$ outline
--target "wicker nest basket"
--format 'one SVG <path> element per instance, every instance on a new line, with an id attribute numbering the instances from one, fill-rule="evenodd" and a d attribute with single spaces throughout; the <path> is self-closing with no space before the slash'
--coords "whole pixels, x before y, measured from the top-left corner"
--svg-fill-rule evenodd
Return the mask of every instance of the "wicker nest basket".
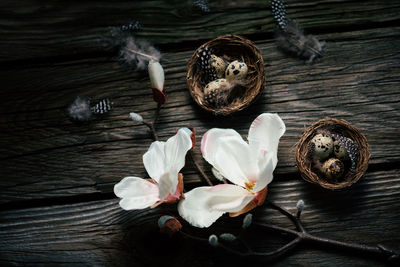
<path id="1" fill-rule="evenodd" d="M 368 165 L 368 161 L 370 157 L 369 146 L 365 137 L 360 131 L 345 120 L 330 118 L 325 118 L 313 123 L 310 127 L 306 129 L 296 146 L 296 152 L 295 156 L 297 165 L 303 179 L 309 182 L 317 184 L 325 188 L 334 190 L 337 189 L 341 189 L 349 186 L 357 182 L 363 175 L 367 169 Z M 358 147 L 359 153 L 356 162 L 355 171 L 347 171 L 339 182 L 334 182 L 330 181 L 313 169 L 312 160 L 308 154 L 309 149 L 309 145 L 312 139 L 318 131 L 327 131 L 347 137 L 353 140 Z"/>
<path id="2" fill-rule="evenodd" d="M 198 105 L 205 110 L 217 115 L 227 115 L 241 110 L 250 105 L 264 88 L 265 79 L 263 58 L 259 50 L 254 43 L 247 39 L 237 35 L 224 35 L 211 40 L 199 47 L 194 53 L 188 62 L 187 81 L 187 85 L 191 95 Z M 248 68 L 247 80 L 245 88 L 238 94 L 234 96 L 228 105 L 221 107 L 215 107 L 208 105 L 204 100 L 204 95 L 203 91 L 206 84 L 203 74 L 196 63 L 197 59 L 196 55 L 198 50 L 205 47 L 207 47 L 212 50 L 214 54 L 228 61 L 240 60 L 247 64 Z"/>

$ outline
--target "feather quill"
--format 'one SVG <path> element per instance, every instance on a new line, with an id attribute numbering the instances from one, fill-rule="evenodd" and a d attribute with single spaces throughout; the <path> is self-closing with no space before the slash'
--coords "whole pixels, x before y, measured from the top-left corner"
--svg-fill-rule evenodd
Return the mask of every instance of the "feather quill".
<path id="1" fill-rule="evenodd" d="M 148 63 L 150 60 L 159 61 L 161 58 L 161 53 L 154 46 L 150 45 L 147 41 L 135 39 L 133 36 L 127 36 L 120 50 L 119 58 L 122 63 L 138 70 L 143 70 L 147 68 Z"/>
<path id="2" fill-rule="evenodd" d="M 277 44 L 283 51 L 301 58 L 308 59 L 306 63 L 311 63 L 318 57 L 322 57 L 322 50 L 325 44 L 325 41 L 319 42 L 314 36 L 310 35 L 305 35 L 302 28 L 294 21 L 286 17 L 286 10 L 284 4 L 281 0 L 271 0 L 271 7 L 274 18 L 277 24 L 276 40 Z"/>

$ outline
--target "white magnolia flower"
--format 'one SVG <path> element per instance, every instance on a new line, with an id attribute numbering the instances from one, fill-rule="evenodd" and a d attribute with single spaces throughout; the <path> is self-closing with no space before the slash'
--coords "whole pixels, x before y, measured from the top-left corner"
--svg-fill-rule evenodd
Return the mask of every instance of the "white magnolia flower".
<path id="1" fill-rule="evenodd" d="M 126 177 L 114 186 L 114 191 L 115 195 L 121 198 L 120 203 L 121 208 L 126 210 L 139 209 L 143 209 L 149 207 L 154 207 L 162 203 L 172 203 L 178 201 L 183 195 L 183 185 L 182 176 L 179 172 L 183 167 L 185 163 L 185 157 L 187 152 L 192 146 L 191 136 L 192 131 L 187 128 L 181 128 L 176 134 L 165 142 L 157 141 L 153 142 L 148 150 L 143 156 L 143 162 L 147 172 L 152 179 L 144 179 L 137 177 Z"/>
<path id="2" fill-rule="evenodd" d="M 234 184 L 220 184 L 212 187 L 208 186 L 200 187 L 196 188 L 185 194 L 185 199 L 181 201 L 178 206 L 178 210 L 181 216 L 191 224 L 198 227 L 208 227 L 227 211 L 232 216 L 237 216 L 254 208 L 264 202 L 267 190 L 267 185 L 273 180 L 273 172 L 277 164 L 277 153 L 279 140 L 285 131 L 285 125 L 281 118 L 276 114 L 264 113 L 257 117 L 253 122 L 249 130 L 248 137 L 248 143 L 243 140 L 239 133 L 231 129 L 222 129 L 214 128 L 205 133 L 202 139 L 201 146 L 203 157 L 224 177 Z"/>

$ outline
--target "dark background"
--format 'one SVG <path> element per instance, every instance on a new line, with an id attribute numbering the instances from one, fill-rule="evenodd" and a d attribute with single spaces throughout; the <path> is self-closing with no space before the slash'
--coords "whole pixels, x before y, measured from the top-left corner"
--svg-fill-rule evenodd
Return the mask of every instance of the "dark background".
<path id="1" fill-rule="evenodd" d="M 217 265 L 232 261 L 240 265 L 252 265 L 252 260 L 242 262 L 202 244 L 176 238 L 171 240 L 159 234 L 155 221 L 162 213 L 175 214 L 175 206 L 161 207 L 151 210 L 125 212 L 112 192 L 114 184 L 127 175 L 147 177 L 141 158 L 153 139 L 145 126 L 134 126 L 128 115 L 134 111 L 151 121 L 156 105 L 152 99 L 147 72 L 128 69 L 117 63 L 117 51 L 110 49 L 110 27 L 117 27 L 139 19 L 142 29 L 135 34 L 153 43 L 161 50 L 169 100 L 163 107 L 157 128 L 162 141 L 172 136 L 178 127 L 196 126 L 198 144 L 203 133 L 212 127 L 233 128 L 245 137 L 252 120 L 262 112 L 278 112 L 288 128 L 280 143 L 277 167 L 274 180 L 269 187 L 268 199 L 293 211 L 298 200 L 303 199 L 306 205 L 303 217 L 305 226 L 310 232 L 324 237 L 373 245 L 378 243 L 400 250 L 400 179 L 398 174 L 400 159 L 400 92 L 400 1 L 286 1 L 288 16 L 298 21 L 308 32 L 327 42 L 323 57 L 311 66 L 278 50 L 273 40 L 274 26 L 268 1 L 209 1 L 210 12 L 203 12 L 190 1 L 37 1 L 21 0 L 0 2 L 0 62 L 1 73 L 0 108 L 0 265 L 64 265 L 109 266 L 140 265 L 196 266 Z M 198 46 L 216 36 L 230 33 L 243 35 L 256 43 L 265 59 L 266 87 L 259 99 L 244 111 L 227 117 L 215 117 L 204 112 L 190 97 L 185 80 L 187 61 Z M 333 192 L 308 183 L 301 179 L 294 161 L 294 147 L 305 128 L 315 121 L 328 116 L 345 119 L 363 132 L 368 140 L 372 156 L 366 175 L 349 189 Z M 359 255 L 304 245 L 296 249 L 290 256 L 275 262 L 275 266 L 381 266 L 380 262 Z M 87 123 L 73 123 L 66 115 L 66 108 L 79 95 L 98 99 L 109 97 L 115 102 L 114 111 L 102 118 L 96 118 Z M 255 229 L 252 244 L 262 250 L 270 250 L 286 240 L 277 235 Z M 253 212 L 256 219 L 290 227 L 290 222 L 280 214 L 263 206 Z M 237 230 L 240 219 L 221 218 L 210 230 L 197 231 L 199 235 Z M 188 158 L 183 171 L 187 190 L 203 183 Z M 197 148 L 194 154 L 209 174 L 211 168 L 203 161 Z"/>

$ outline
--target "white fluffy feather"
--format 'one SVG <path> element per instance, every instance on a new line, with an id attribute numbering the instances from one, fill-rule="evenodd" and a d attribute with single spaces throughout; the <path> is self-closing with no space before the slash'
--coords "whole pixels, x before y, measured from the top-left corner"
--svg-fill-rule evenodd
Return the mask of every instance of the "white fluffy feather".
<path id="1" fill-rule="evenodd" d="M 135 68 L 136 69 L 143 70 L 147 68 L 147 65 L 150 60 L 159 61 L 161 57 L 161 53 L 153 46 L 147 42 L 143 40 L 137 40 L 132 36 L 128 36 L 120 50 L 120 59 L 123 63 Z"/>
<path id="2" fill-rule="evenodd" d="M 68 115 L 71 119 L 81 121 L 87 121 L 91 118 L 92 114 L 90 106 L 90 100 L 85 98 L 82 98 L 78 96 L 74 101 L 67 109 Z"/>

